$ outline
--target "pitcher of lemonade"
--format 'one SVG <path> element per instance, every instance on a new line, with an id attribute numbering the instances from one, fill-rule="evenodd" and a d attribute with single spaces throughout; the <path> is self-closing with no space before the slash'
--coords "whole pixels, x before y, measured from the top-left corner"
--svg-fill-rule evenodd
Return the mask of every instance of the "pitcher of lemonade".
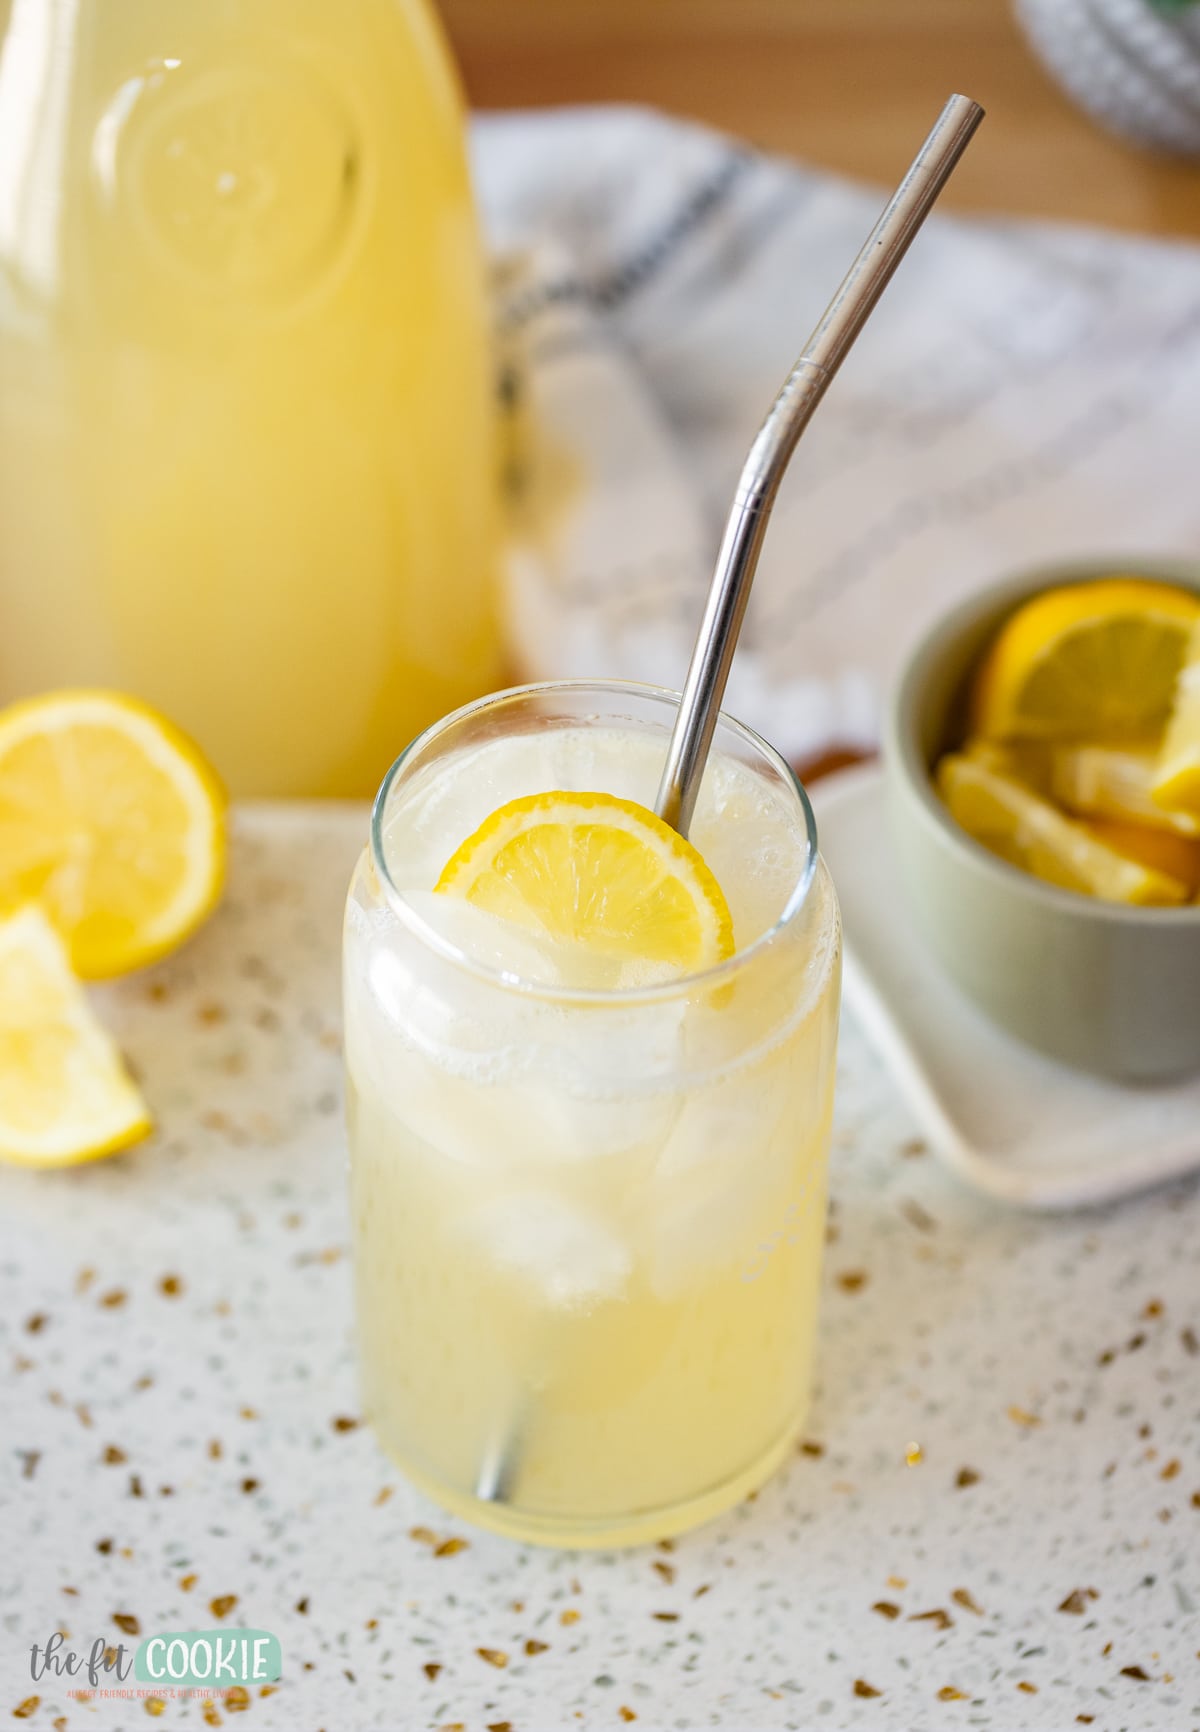
<path id="1" fill-rule="evenodd" d="M 426 0 L 0 0 L 0 701 L 59 685 L 112 685 L 159 705 L 199 740 L 236 793 L 368 795 L 404 743 L 439 714 L 497 683 L 499 656 L 492 590 L 496 552 L 484 285 L 455 79 Z"/>

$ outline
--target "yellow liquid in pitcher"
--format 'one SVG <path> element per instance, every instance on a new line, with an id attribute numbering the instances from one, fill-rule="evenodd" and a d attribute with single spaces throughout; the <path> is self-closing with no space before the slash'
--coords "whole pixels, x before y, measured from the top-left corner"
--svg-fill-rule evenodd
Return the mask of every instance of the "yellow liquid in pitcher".
<path id="1" fill-rule="evenodd" d="M 104 5 L 11 0 L 0 57 L 0 582 L 0 698 L 67 684 L 114 684 L 156 702 L 198 738 L 236 792 L 369 794 L 401 745 L 438 714 L 496 683 L 493 465 L 483 283 L 456 92 L 430 15 L 412 0 L 106 0 Z"/>

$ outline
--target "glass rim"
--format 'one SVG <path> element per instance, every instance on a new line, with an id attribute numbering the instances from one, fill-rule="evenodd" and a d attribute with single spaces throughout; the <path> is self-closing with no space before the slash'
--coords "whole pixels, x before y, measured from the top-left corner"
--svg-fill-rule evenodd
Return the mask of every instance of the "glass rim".
<path id="1" fill-rule="evenodd" d="M 457 708 L 416 735 L 395 759 L 383 778 L 372 805 L 369 838 L 370 857 L 387 902 L 409 933 L 442 958 L 490 986 L 522 996 L 573 1006 L 631 1007 L 667 1001 L 700 989 L 708 990 L 731 980 L 789 929 L 807 903 L 819 860 L 817 824 L 808 794 L 794 769 L 780 753 L 751 728 L 722 710 L 717 719 L 775 769 L 797 798 L 808 845 L 805 864 L 778 917 L 745 948 L 702 970 L 631 988 L 571 988 L 528 979 L 516 973 L 482 963 L 441 934 L 414 908 L 391 876 L 382 832 L 387 803 L 398 778 L 422 750 L 472 715 L 512 700 L 583 691 L 649 698 L 677 709 L 682 693 L 648 683 L 604 678 L 579 678 L 526 683 L 496 691 Z"/>

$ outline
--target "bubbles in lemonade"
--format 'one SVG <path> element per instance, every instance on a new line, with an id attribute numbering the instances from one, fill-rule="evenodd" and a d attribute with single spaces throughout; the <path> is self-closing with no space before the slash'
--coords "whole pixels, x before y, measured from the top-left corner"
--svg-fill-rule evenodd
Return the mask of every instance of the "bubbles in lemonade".
<path id="1" fill-rule="evenodd" d="M 633 992 L 594 992 L 596 960 L 581 948 L 521 929 L 431 888 L 457 846 L 505 801 L 542 790 L 602 790 L 652 806 L 664 741 L 630 726 L 557 724 L 486 740 L 417 768 L 388 797 L 380 840 L 394 901 L 366 855 L 353 882 L 347 915 L 345 985 L 359 1324 L 367 1407 L 386 1446 L 440 1501 L 513 1534 L 560 1543 L 608 1543 L 665 1534 L 714 1513 L 760 1482 L 784 1455 L 802 1417 L 810 1380 L 821 1251 L 839 976 L 839 929 L 833 891 L 819 861 L 801 907 L 770 936 L 809 865 L 810 842 L 794 787 L 718 749 L 708 767 L 691 835 L 728 898 L 742 961 L 716 984 L 700 977 Z M 503 1458 L 503 1501 L 478 1501 L 484 1463 Z"/>

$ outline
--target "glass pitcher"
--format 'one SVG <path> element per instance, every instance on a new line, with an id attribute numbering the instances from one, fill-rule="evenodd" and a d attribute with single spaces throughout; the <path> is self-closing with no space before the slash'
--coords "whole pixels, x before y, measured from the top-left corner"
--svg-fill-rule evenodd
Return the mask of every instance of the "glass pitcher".
<path id="1" fill-rule="evenodd" d="M 0 0 L 0 701 L 65 684 L 118 686 L 159 705 L 202 743 L 235 793 L 368 795 L 404 741 L 447 709 L 496 684 L 500 658 L 494 616 L 495 498 L 483 272 L 468 179 L 459 95 L 435 20 L 423 0 Z"/>

